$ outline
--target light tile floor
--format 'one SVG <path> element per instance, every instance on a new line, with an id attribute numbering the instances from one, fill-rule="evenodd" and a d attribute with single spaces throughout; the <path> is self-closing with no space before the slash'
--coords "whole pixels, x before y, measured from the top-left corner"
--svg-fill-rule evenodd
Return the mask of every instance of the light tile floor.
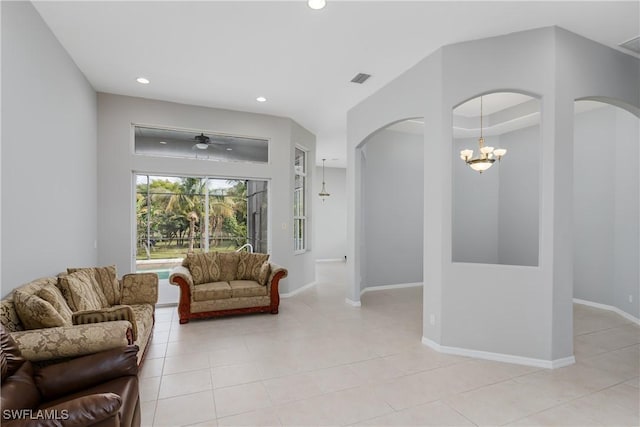
<path id="1" fill-rule="evenodd" d="M 546 425 L 579 426 L 639 426 L 640 327 L 611 312 L 574 305 L 575 350 L 576 364 L 565 368 L 548 370 L 440 354 L 421 344 L 422 293 L 420 288 L 371 292 L 364 295 L 361 309 L 344 304 L 344 264 L 319 264 L 317 286 L 293 297 L 281 300 L 280 315 L 251 315 L 199 321 L 179 326 L 175 308 L 158 308 L 153 340 L 140 374 L 143 425 L 148 426 L 280 426 L 387 425 L 399 426 Z"/>

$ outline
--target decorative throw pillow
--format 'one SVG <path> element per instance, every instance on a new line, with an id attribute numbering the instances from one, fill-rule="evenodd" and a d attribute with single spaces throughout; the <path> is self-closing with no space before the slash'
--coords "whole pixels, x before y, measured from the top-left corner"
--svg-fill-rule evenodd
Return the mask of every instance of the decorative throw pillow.
<path id="1" fill-rule="evenodd" d="M 134 341 L 137 340 L 137 326 L 134 313 L 130 305 L 117 305 L 98 310 L 90 310 L 73 313 L 73 324 L 78 325 L 85 324 L 98 323 L 112 321 L 126 320 L 130 322 L 132 326 L 133 337 Z"/>
<path id="2" fill-rule="evenodd" d="M 189 270 L 192 276 L 194 284 L 195 285 L 206 283 L 216 282 L 220 280 L 220 266 L 217 252 L 211 252 L 207 253 L 192 253 L 188 254 L 183 261 L 183 267 L 186 261 L 186 266 Z"/>
<path id="3" fill-rule="evenodd" d="M 121 297 L 120 283 L 117 279 L 117 272 L 115 264 L 110 266 L 81 268 L 67 268 L 67 273 L 73 273 L 79 271 L 88 271 L 92 273 L 106 298 L 108 305 L 116 305 L 120 303 Z"/>
<path id="4" fill-rule="evenodd" d="M 220 277 L 219 281 L 228 281 L 237 280 L 238 278 L 237 274 L 240 254 L 235 252 L 228 253 L 218 253 L 218 256 L 220 268 Z"/>
<path id="5" fill-rule="evenodd" d="M 236 276 L 238 280 L 253 280 L 260 283 L 260 271 L 263 264 L 269 260 L 269 254 L 241 252 L 239 254 L 239 259 Z"/>
<path id="6" fill-rule="evenodd" d="M 261 266 L 259 272 L 258 279 L 258 283 L 264 286 L 266 286 L 270 273 L 270 265 L 266 260 Z"/>
<path id="7" fill-rule="evenodd" d="M 100 287 L 97 283 L 93 274 L 87 271 L 77 271 L 77 272 L 59 277 L 59 287 L 69 306 L 73 312 L 87 310 L 97 310 L 108 306 L 106 298 Z"/>
<path id="8" fill-rule="evenodd" d="M 52 306 L 61 316 L 65 322 L 66 325 L 72 325 L 72 312 L 64 298 L 60 290 L 56 287 L 51 285 L 44 287 L 37 292 L 36 291 L 36 295 L 45 301 L 52 305 Z"/>
<path id="9" fill-rule="evenodd" d="M 66 326 L 70 326 L 55 309 L 52 305 L 35 294 L 30 294 L 19 290 L 15 290 L 13 298 L 17 313 L 26 329 L 36 329 Z"/>

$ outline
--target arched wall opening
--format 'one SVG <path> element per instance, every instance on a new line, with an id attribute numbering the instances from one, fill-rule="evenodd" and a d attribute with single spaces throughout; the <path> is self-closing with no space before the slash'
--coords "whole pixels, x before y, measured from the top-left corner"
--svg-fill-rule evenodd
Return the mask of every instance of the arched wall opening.
<path id="1" fill-rule="evenodd" d="M 424 185 L 423 172 L 424 122 L 422 117 L 395 122 L 372 133 L 357 146 L 356 160 L 358 164 L 360 188 L 360 207 L 355 214 L 360 227 L 360 248 L 359 269 L 361 278 L 360 295 L 370 290 L 383 289 L 395 286 L 422 286 L 423 270 L 423 229 Z"/>
<path id="2" fill-rule="evenodd" d="M 539 265 L 540 217 L 540 98 L 517 92 L 495 91 L 473 98 L 455 107 L 452 112 L 453 157 L 452 178 L 452 262 L 494 264 L 535 267 Z"/>
<path id="3" fill-rule="evenodd" d="M 578 99 L 574 105 L 573 183 L 573 295 L 576 302 L 609 308 L 637 322 L 640 317 L 640 277 L 639 272 L 640 258 L 639 229 L 640 169 L 640 121 L 637 108 L 622 108 L 626 105 L 605 98 Z M 584 310 L 576 310 L 574 316 L 586 314 Z"/>
<path id="4" fill-rule="evenodd" d="M 347 186 L 355 194 L 348 204 L 349 269 L 351 286 L 347 298 L 359 302 L 361 280 L 358 260 L 361 256 L 360 191 L 360 153 L 356 147 L 375 129 L 398 118 L 417 116 L 428 117 L 424 131 L 429 142 L 424 171 L 424 198 L 429 207 L 424 209 L 423 343 L 441 352 L 553 368 L 573 363 L 573 139 L 574 100 L 596 93 L 636 108 L 640 105 L 639 69 L 637 59 L 557 27 L 547 27 L 446 46 L 433 53 L 348 112 L 348 155 Z M 540 95 L 541 108 L 539 193 L 539 245 L 537 266 L 509 265 L 453 261 L 452 227 L 453 221 L 453 169 L 461 160 L 452 147 L 452 109 L 470 98 L 499 88 Z"/>

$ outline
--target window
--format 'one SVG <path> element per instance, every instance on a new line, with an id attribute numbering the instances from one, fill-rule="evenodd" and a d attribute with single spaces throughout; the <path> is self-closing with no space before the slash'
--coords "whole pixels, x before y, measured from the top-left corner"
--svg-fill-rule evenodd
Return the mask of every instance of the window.
<path id="1" fill-rule="evenodd" d="M 294 253 L 301 253 L 306 251 L 306 206 L 305 202 L 306 194 L 306 152 L 301 149 L 295 148 L 294 173 L 295 177 L 293 206 L 294 212 L 293 218 L 294 220 Z"/>
<path id="2" fill-rule="evenodd" d="M 268 150 L 269 140 L 262 138 L 246 137 L 220 134 L 197 130 L 191 131 L 156 128 L 141 126 L 134 126 L 134 151 L 137 155 L 208 160 L 224 162 L 241 162 L 268 163 Z"/>
<path id="3" fill-rule="evenodd" d="M 256 252 L 267 253 L 267 181 L 216 179 L 205 177 L 152 176 L 137 173 L 135 194 L 136 236 L 135 243 L 136 271 L 152 271 L 158 273 L 161 279 L 167 279 L 170 268 L 179 265 L 186 253 L 215 251 L 228 252 L 234 251 L 246 243 L 250 243 Z"/>

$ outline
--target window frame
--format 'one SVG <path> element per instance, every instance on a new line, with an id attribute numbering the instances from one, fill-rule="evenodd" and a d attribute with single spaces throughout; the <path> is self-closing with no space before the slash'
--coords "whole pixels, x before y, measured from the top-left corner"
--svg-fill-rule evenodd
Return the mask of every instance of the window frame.
<path id="1" fill-rule="evenodd" d="M 294 149 L 293 171 L 294 175 L 293 180 L 294 184 L 293 195 L 293 224 L 292 228 L 293 236 L 293 245 L 294 255 L 305 254 L 308 250 L 307 228 L 308 222 L 307 210 L 308 192 L 308 151 L 303 147 L 296 145 Z M 301 188 L 302 192 L 302 200 L 301 209 L 297 209 L 296 202 L 299 190 L 296 186 L 296 181 L 299 176 L 303 183 Z M 296 162 L 298 151 L 302 152 L 303 158 L 302 170 L 296 168 Z M 301 239 L 297 239 L 297 232 L 301 230 Z M 301 222 L 301 227 L 297 227 L 298 222 Z"/>

